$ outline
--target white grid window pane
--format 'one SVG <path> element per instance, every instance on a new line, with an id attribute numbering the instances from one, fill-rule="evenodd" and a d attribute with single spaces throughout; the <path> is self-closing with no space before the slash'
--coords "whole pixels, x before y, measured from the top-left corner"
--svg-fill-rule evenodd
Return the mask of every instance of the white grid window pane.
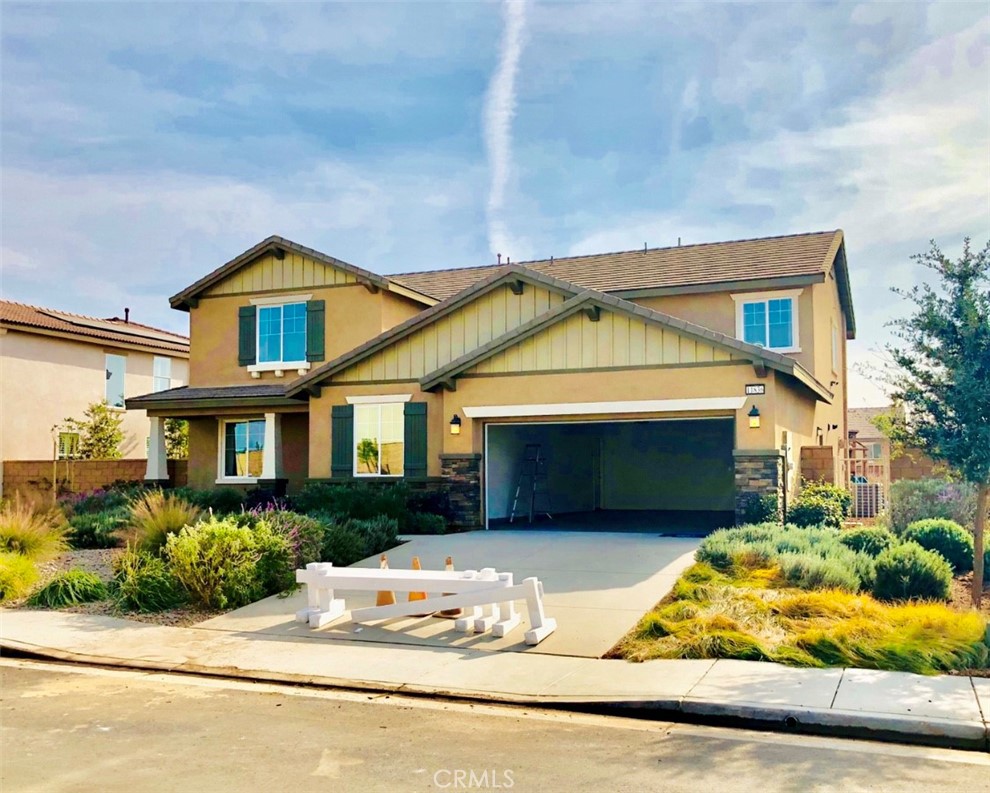
<path id="1" fill-rule="evenodd" d="M 155 356 L 153 366 L 153 390 L 157 392 L 169 389 L 171 386 L 171 358 Z"/>
<path id="2" fill-rule="evenodd" d="M 766 303 L 744 303 L 743 308 L 743 340 L 748 343 L 766 346 Z"/>
<path id="3" fill-rule="evenodd" d="M 108 404 L 115 407 L 124 408 L 125 380 L 126 360 L 124 356 L 112 354 L 105 355 L 106 376 L 105 397 Z"/>
<path id="4" fill-rule="evenodd" d="M 792 323 L 792 298 L 769 300 L 767 304 L 769 341 L 770 348 L 788 348 L 793 346 Z"/>
<path id="5" fill-rule="evenodd" d="M 282 360 L 290 362 L 301 362 L 305 360 L 306 354 L 306 305 L 302 303 L 287 305 L 283 307 L 283 353 Z"/>
<path id="6" fill-rule="evenodd" d="M 282 306 L 261 307 L 258 312 L 258 362 L 278 362 L 282 360 L 281 348 L 282 344 Z"/>

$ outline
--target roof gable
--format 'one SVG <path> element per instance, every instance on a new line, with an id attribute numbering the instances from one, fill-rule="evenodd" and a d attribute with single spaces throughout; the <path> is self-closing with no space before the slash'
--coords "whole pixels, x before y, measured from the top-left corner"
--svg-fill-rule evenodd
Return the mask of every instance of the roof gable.
<path id="1" fill-rule="evenodd" d="M 460 293 L 420 313 L 295 381 L 288 393 L 296 393 L 347 372 L 347 382 L 365 379 L 417 379 L 436 367 L 446 364 L 466 350 L 472 349 L 564 302 L 580 291 L 571 284 L 514 265 L 504 267 Z M 399 360 L 399 352 L 409 357 L 410 363 L 404 366 Z M 361 369 L 353 375 L 348 372 L 353 369 Z"/>
<path id="2" fill-rule="evenodd" d="M 301 287 L 361 283 L 373 291 L 391 288 L 388 279 L 336 258 L 278 236 L 271 236 L 239 255 L 170 298 L 172 308 L 187 310 L 202 296 L 209 294 L 227 294 L 248 291 L 261 291 L 286 287 Z M 433 303 L 436 299 L 421 295 L 412 287 L 397 285 L 402 294 L 427 304 Z"/>
<path id="3" fill-rule="evenodd" d="M 592 290 L 586 290 L 539 317 L 466 354 L 420 379 L 421 388 L 428 389 L 450 383 L 458 376 L 469 371 L 496 373 L 500 369 L 511 372 L 510 365 L 524 366 L 524 355 L 531 355 L 535 366 L 543 369 L 606 368 L 747 360 L 761 367 L 771 368 L 793 376 L 820 399 L 831 403 L 833 395 L 793 359 L 624 300 Z M 563 350 L 555 354 L 550 348 L 554 333 L 564 339 Z M 598 328 L 586 330 L 584 324 L 598 324 Z M 603 326 L 602 319 L 606 313 L 611 315 Z"/>

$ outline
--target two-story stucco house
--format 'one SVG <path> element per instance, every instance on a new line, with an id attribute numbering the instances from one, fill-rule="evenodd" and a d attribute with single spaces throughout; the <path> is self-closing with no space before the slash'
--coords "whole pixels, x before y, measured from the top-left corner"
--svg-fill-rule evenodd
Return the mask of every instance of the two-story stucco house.
<path id="1" fill-rule="evenodd" d="M 87 406 L 103 400 L 122 414 L 124 439 L 120 449 L 124 457 L 145 458 L 149 435 L 149 422 L 143 411 L 125 411 L 125 398 L 155 390 L 169 390 L 186 384 L 189 343 L 186 337 L 131 321 L 129 317 L 102 319 L 8 301 L 0 301 L 0 461 L 44 460 L 74 456 L 79 436 L 62 425 L 65 418 L 82 419 Z"/>
<path id="2" fill-rule="evenodd" d="M 846 341 L 856 334 L 842 233 L 831 232 L 381 276 L 276 236 L 265 240 L 171 298 L 172 307 L 191 313 L 190 386 L 127 400 L 153 417 L 181 417 L 190 420 L 190 484 L 199 487 L 265 484 L 297 488 L 308 480 L 408 480 L 448 489 L 460 524 L 484 525 L 510 516 L 517 486 L 530 494 L 526 458 L 538 453 L 539 511 L 614 519 L 641 511 L 730 522 L 752 493 L 793 494 L 801 446 L 831 442 L 837 466 L 846 429 Z M 155 426 L 148 476 L 161 477 L 162 438 Z"/>

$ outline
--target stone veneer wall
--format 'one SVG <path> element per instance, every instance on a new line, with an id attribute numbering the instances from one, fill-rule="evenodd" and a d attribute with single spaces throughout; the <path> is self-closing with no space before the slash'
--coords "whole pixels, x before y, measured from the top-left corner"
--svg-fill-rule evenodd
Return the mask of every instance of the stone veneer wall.
<path id="1" fill-rule="evenodd" d="M 778 517 L 783 497 L 783 454 L 776 450 L 734 450 L 735 481 L 735 511 L 737 524 L 744 523 L 747 504 L 752 496 L 777 495 Z"/>
<path id="2" fill-rule="evenodd" d="M 446 481 L 452 524 L 459 527 L 476 527 L 482 524 L 481 513 L 482 504 L 481 481 L 481 470 L 482 454 L 440 454 L 442 478 Z"/>

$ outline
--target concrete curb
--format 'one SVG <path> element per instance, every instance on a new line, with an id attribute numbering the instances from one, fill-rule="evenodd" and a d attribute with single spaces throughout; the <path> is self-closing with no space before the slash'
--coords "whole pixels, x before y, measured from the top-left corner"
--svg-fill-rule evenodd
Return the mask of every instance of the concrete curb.
<path id="1" fill-rule="evenodd" d="M 751 704 L 727 704 L 689 696 L 661 698 L 532 695 L 349 679 L 227 666 L 209 666 L 192 662 L 172 663 L 140 658 L 123 659 L 62 650 L 1 638 L 0 649 L 37 659 L 140 671 L 172 673 L 373 693 L 383 695 L 394 694 L 556 709 L 657 720 L 744 727 L 768 731 L 855 738 L 985 752 L 990 752 L 990 726 L 980 722 L 937 719 L 858 711 Z"/>

